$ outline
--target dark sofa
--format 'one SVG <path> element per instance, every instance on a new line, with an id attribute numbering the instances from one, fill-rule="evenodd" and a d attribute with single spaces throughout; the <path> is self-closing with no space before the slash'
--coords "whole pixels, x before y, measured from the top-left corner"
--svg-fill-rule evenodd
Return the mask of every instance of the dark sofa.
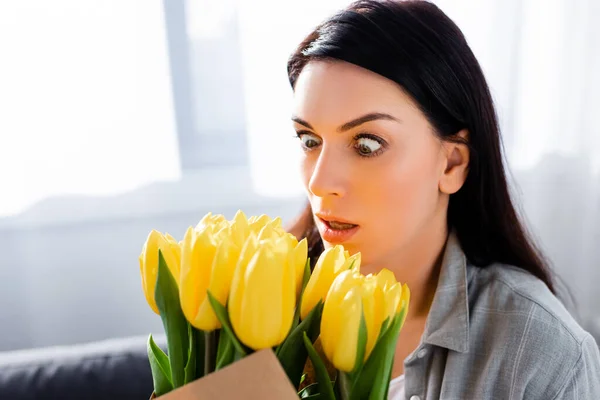
<path id="1" fill-rule="evenodd" d="M 8 400 L 83 399 L 88 400 L 148 400 L 153 390 L 152 378 L 146 351 L 147 336 L 102 341 L 88 344 L 16 351 L 0 353 L 0 399 Z M 156 342 L 165 349 L 165 337 L 156 337 Z"/>

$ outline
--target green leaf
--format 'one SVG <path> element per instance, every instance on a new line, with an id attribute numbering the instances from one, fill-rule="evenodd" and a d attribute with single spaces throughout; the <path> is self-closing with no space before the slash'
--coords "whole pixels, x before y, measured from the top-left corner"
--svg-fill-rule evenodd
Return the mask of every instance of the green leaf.
<path id="1" fill-rule="evenodd" d="M 377 399 L 386 399 L 386 395 L 389 390 L 389 385 L 391 378 L 392 371 L 394 360 L 395 349 L 397 344 L 398 338 L 404 323 L 408 311 L 408 307 L 405 305 L 397 316 L 392 320 L 391 325 L 387 333 L 389 343 L 387 344 L 387 348 L 392 350 L 387 352 L 385 359 L 383 363 L 383 367 L 378 373 L 375 379 L 375 384 L 381 388 L 380 393 L 370 394 L 370 400 Z M 372 397 L 377 395 L 380 397 Z"/>
<path id="2" fill-rule="evenodd" d="M 319 392 L 319 385 L 318 383 L 314 383 L 312 384 L 307 386 L 301 390 L 298 394 L 301 399 L 317 399 L 319 398 L 321 394 Z"/>
<path id="3" fill-rule="evenodd" d="M 298 387 L 300 383 L 304 369 L 308 354 L 308 350 L 304 344 L 304 334 L 307 334 L 311 342 L 314 342 L 319 335 L 321 318 L 324 303 L 320 301 L 307 316 L 288 336 L 279 348 L 276 354 L 283 368 L 288 376 L 294 387 Z"/>
<path id="4" fill-rule="evenodd" d="M 205 366 L 204 367 L 205 359 L 205 341 L 204 332 L 192 326 L 192 330 L 194 337 L 195 335 L 196 347 L 195 357 L 196 359 L 196 380 L 204 376 L 204 372 Z"/>
<path id="5" fill-rule="evenodd" d="M 169 392 L 173 389 L 171 378 L 171 369 L 168 357 L 161 348 L 157 346 L 153 339 L 152 335 L 150 335 L 147 344 L 147 350 L 153 378 L 154 390 L 156 396 L 160 396 Z"/>
<path id="6" fill-rule="evenodd" d="M 353 268 L 356 261 L 357 260 L 353 260 L 349 267 L 348 266 L 348 270 L 352 270 L 352 268 Z"/>
<path id="7" fill-rule="evenodd" d="M 314 367 L 317 380 L 319 393 L 323 396 L 322 399 L 327 400 L 336 400 L 335 396 L 328 372 L 324 363 L 314 348 L 305 331 L 303 334 L 303 339 L 308 352 L 310 358 Z"/>
<path id="8" fill-rule="evenodd" d="M 355 365 L 353 371 L 348 374 L 349 380 L 353 381 L 360 372 L 364 364 L 365 355 L 368 336 L 366 322 L 364 314 L 364 311 L 361 310 L 361 316 L 358 335 L 357 351 Z"/>
<path id="9" fill-rule="evenodd" d="M 383 358 L 383 362 L 380 363 L 373 381 L 373 388 L 369 395 L 369 400 L 383 400 L 387 398 L 387 394 L 389 390 L 389 384 L 394 358 L 394 350 L 396 346 L 398 336 L 400 331 L 401 323 L 401 318 L 396 317 L 392 323 L 392 324 L 386 335 L 387 346 L 388 350 Z"/>
<path id="10" fill-rule="evenodd" d="M 309 385 L 308 385 L 298 392 L 299 397 L 301 398 L 305 398 L 313 394 L 319 393 L 318 392 L 318 383 L 313 383 Z"/>
<path id="11" fill-rule="evenodd" d="M 196 372 L 197 362 L 196 353 L 196 349 L 197 343 L 196 336 L 194 332 L 194 327 L 188 323 L 188 335 L 189 341 L 188 352 L 188 356 L 187 363 L 184 370 L 185 374 L 185 384 L 189 383 L 195 380 L 197 375 Z"/>
<path id="12" fill-rule="evenodd" d="M 351 394 L 352 382 L 348 374 L 342 371 L 338 371 L 338 378 L 336 381 L 336 387 L 339 398 L 344 400 L 351 399 Z"/>
<path id="13" fill-rule="evenodd" d="M 161 251 L 159 249 L 159 262 L 156 287 L 155 292 L 155 300 L 160 313 L 167 339 L 168 355 L 171 367 L 171 376 L 174 389 L 183 386 L 185 382 L 185 366 L 187 362 L 189 342 L 188 335 L 188 323 L 182 311 L 179 298 L 178 286 L 170 272 Z"/>
<path id="14" fill-rule="evenodd" d="M 392 320 L 390 325 L 383 335 L 377 341 L 371 354 L 359 374 L 355 377 L 354 384 L 352 388 L 352 399 L 385 399 L 389 388 L 389 378 L 393 364 L 396 345 L 400 330 L 401 322 L 401 315 L 397 315 Z"/>
<path id="15" fill-rule="evenodd" d="M 218 350 L 217 351 L 216 370 L 222 369 L 233 362 L 235 357 L 235 350 L 232 342 L 229 335 L 222 333 L 219 338 Z"/>
<path id="16" fill-rule="evenodd" d="M 377 341 L 378 340 L 379 340 L 385 333 L 389 327 L 391 320 L 390 316 L 383 321 L 382 326 L 379 333 Z"/>
<path id="17" fill-rule="evenodd" d="M 340 371 L 337 371 L 337 373 L 335 381 L 333 382 L 334 386 L 333 385 L 335 397 L 337 399 L 342 399 L 341 386 L 340 388 L 341 384 L 339 377 L 340 377 Z"/>
<path id="18" fill-rule="evenodd" d="M 204 334 L 205 351 L 204 366 L 204 375 L 207 375 L 215 371 L 217 352 L 217 330 L 211 331 L 205 331 Z"/>
<path id="19" fill-rule="evenodd" d="M 237 355 L 242 357 L 246 355 L 247 353 L 243 346 L 237 338 L 232 328 L 228 313 L 225 307 L 207 290 L 207 295 L 210 303 L 216 315 L 222 326 L 222 332 L 228 335 L 231 342 L 237 353 Z"/>

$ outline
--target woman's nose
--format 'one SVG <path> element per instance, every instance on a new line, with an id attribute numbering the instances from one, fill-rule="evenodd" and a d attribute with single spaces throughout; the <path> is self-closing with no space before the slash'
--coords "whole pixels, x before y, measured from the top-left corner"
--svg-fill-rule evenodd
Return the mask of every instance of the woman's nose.
<path id="1" fill-rule="evenodd" d="M 321 151 L 312 171 L 308 185 L 308 190 L 315 196 L 323 198 L 330 196 L 343 197 L 346 193 L 347 181 L 347 169 L 344 162 L 342 153 L 336 153 L 334 149 L 328 149 L 324 146 Z"/>

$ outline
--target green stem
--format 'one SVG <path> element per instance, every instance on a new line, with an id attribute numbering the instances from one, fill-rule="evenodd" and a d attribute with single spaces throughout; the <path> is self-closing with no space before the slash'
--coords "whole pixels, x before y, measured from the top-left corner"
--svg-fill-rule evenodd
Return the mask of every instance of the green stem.
<path id="1" fill-rule="evenodd" d="M 205 357 L 204 362 L 204 374 L 205 376 L 215 371 L 216 362 L 217 344 L 216 331 L 214 330 L 208 332 L 204 332 Z"/>
<path id="2" fill-rule="evenodd" d="M 339 387 L 341 398 L 342 400 L 346 400 L 350 399 L 351 395 L 351 389 L 352 383 L 348 376 L 345 372 L 339 371 L 338 376 L 339 383 Z"/>
<path id="3" fill-rule="evenodd" d="M 205 334 L 203 331 L 193 327 L 193 333 L 195 337 L 196 341 L 196 355 L 195 353 L 196 361 L 196 380 L 204 376 L 205 368 L 204 364 L 205 360 Z"/>

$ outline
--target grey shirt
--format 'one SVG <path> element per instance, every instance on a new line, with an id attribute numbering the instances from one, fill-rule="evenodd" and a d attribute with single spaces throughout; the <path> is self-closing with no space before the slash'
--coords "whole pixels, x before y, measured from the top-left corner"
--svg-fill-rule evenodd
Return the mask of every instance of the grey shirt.
<path id="1" fill-rule="evenodd" d="M 437 288 L 420 345 L 404 360 L 406 400 L 513 399 L 577 399 L 600 400 L 600 353 L 594 338 L 579 325 L 543 282 L 529 273 L 513 266 L 494 264 L 483 269 L 469 264 L 454 233 L 449 235 Z"/>

